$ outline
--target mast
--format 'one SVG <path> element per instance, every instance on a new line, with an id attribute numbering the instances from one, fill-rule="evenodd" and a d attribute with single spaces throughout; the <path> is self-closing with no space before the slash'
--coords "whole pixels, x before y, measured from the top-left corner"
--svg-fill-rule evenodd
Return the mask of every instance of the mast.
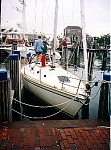
<path id="1" fill-rule="evenodd" d="M 36 16 L 37 4 L 37 0 L 35 0 L 35 18 L 34 16 L 35 21 L 34 24 L 35 22 L 34 30 L 34 34 L 36 34 Z"/>
<path id="2" fill-rule="evenodd" d="M 26 4 L 25 0 L 19 0 L 22 5 L 23 5 L 22 18 L 22 26 L 23 38 L 25 38 L 26 25 L 25 14 L 25 10 Z"/>
<path id="3" fill-rule="evenodd" d="M 85 72 L 85 78 L 87 82 L 88 80 L 88 64 L 87 51 L 86 37 L 86 31 L 85 26 L 86 28 L 85 17 L 85 11 L 84 0 L 80 0 L 81 10 L 81 19 L 82 33 L 82 38 L 83 44 L 84 58 Z"/>
<path id="4" fill-rule="evenodd" d="M 23 38 L 25 38 L 26 26 L 25 14 L 25 10 L 26 4 L 25 0 L 23 0 L 23 17 L 22 15 L 23 19 L 22 17 L 23 21 Z"/>
<path id="5" fill-rule="evenodd" d="M 54 23 L 54 46 L 53 50 L 52 63 L 52 67 L 55 67 L 55 56 L 56 44 L 57 40 L 56 42 L 57 38 L 57 27 L 58 13 L 58 0 L 55 0 L 55 10 Z"/>

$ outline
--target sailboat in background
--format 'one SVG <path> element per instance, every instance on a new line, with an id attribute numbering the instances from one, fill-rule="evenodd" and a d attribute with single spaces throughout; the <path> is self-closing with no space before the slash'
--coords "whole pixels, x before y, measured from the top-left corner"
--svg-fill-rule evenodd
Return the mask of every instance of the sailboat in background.
<path id="1" fill-rule="evenodd" d="M 86 102 L 86 98 L 87 96 L 85 83 L 74 74 L 62 68 L 59 64 L 55 62 L 56 39 L 57 35 L 57 27 L 58 7 L 58 0 L 55 0 L 55 9 L 54 28 L 54 44 L 52 62 L 51 60 L 45 63 L 45 66 L 42 65 L 42 62 L 39 62 L 39 64 L 37 64 L 34 62 L 31 63 L 23 67 L 22 66 L 21 73 L 23 79 L 23 83 L 26 89 L 33 93 L 34 94 L 39 97 L 47 103 L 48 103 L 59 110 L 58 113 L 61 112 L 63 112 L 70 116 L 74 117 L 79 111 Z"/>
<path id="2" fill-rule="evenodd" d="M 26 39 L 25 34 L 26 25 L 25 24 L 25 6 L 26 8 L 25 0 L 19 0 L 19 1 L 22 5 L 23 6 L 22 11 L 22 28 L 21 26 L 22 30 L 22 33 L 17 31 L 17 30 L 12 29 L 14 28 L 8 28 L 4 29 L 1 33 L 0 31 L 1 36 L 5 35 L 6 37 L 4 41 L 2 39 L 1 43 L 2 43 L 0 46 L 0 50 L 4 50 L 5 51 L 10 55 L 13 51 L 13 50 L 17 50 L 20 51 L 21 58 L 22 56 L 23 58 L 26 57 L 26 50 L 23 44 L 23 39 Z M 34 53 L 34 49 L 31 45 L 29 48 L 30 53 L 33 55 L 35 52 Z M 18 8 L 17 11 L 19 10 Z"/>

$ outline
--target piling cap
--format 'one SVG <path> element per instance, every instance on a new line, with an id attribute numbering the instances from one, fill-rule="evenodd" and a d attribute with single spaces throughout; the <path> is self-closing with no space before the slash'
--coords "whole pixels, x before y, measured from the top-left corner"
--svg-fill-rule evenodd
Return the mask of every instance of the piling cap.
<path id="1" fill-rule="evenodd" d="M 20 50 L 13 50 L 13 54 L 19 54 L 20 56 Z"/>
<path id="2" fill-rule="evenodd" d="M 104 72 L 103 75 L 103 80 L 110 81 L 111 81 L 111 71 L 107 72 Z"/>
<path id="3" fill-rule="evenodd" d="M 20 50 L 13 50 L 13 54 L 18 54 L 19 56 L 19 60 L 20 58 Z"/>
<path id="4" fill-rule="evenodd" d="M 0 81 L 5 80 L 7 80 L 7 70 L 5 69 L 0 69 Z"/>
<path id="5" fill-rule="evenodd" d="M 11 54 L 9 57 L 10 60 L 19 60 L 19 55 L 17 54 Z"/>

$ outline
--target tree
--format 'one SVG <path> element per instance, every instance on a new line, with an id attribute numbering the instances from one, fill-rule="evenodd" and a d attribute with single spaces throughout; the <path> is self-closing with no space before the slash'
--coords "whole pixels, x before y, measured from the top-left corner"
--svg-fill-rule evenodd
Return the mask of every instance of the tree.
<path id="1" fill-rule="evenodd" d="M 105 34 L 107 35 L 103 35 L 99 37 L 94 37 L 94 40 L 98 43 L 100 43 L 98 44 L 105 47 L 109 45 L 110 45 L 110 34 Z"/>

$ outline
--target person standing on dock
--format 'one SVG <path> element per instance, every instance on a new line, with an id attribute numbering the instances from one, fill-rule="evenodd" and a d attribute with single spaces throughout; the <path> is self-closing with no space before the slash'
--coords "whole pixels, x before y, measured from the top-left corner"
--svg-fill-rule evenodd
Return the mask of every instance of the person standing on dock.
<path id="1" fill-rule="evenodd" d="M 43 40 L 41 39 L 41 35 L 39 35 L 37 40 L 36 40 L 34 44 L 34 48 L 36 55 L 36 63 L 40 62 L 41 61 L 42 53 L 42 48 L 41 48 L 43 45 Z"/>

